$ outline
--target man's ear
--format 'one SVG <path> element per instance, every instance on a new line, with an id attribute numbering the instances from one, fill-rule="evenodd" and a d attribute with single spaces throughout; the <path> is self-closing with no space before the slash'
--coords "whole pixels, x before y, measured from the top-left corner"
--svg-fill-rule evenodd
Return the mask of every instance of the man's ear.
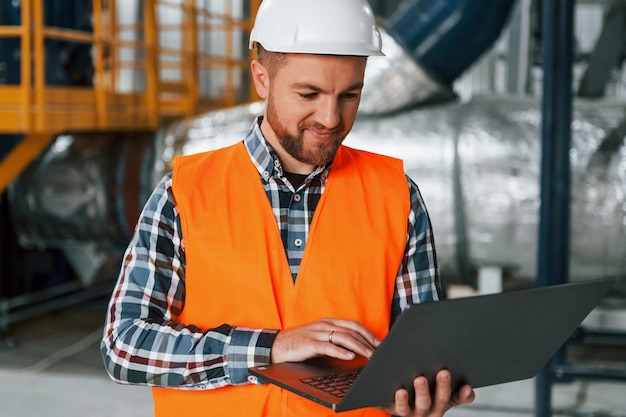
<path id="1" fill-rule="evenodd" d="M 268 72 L 266 67 L 257 60 L 253 60 L 251 63 L 251 73 L 252 77 L 257 93 L 262 99 L 266 99 L 269 94 L 269 85 L 270 81 Z"/>

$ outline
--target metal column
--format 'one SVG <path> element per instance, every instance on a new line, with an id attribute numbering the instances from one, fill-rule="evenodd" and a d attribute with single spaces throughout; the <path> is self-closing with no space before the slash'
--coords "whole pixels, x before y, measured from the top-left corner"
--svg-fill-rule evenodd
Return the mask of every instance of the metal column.
<path id="1" fill-rule="evenodd" d="M 569 157 L 571 137 L 572 101 L 573 0 L 543 0 L 542 24 L 543 56 L 542 139 L 541 182 L 541 198 L 536 285 L 543 286 L 568 282 L 569 272 L 570 220 L 570 161 Z M 551 417 L 552 366 L 565 352 L 559 351 L 536 377 L 535 395 L 535 417 Z"/>

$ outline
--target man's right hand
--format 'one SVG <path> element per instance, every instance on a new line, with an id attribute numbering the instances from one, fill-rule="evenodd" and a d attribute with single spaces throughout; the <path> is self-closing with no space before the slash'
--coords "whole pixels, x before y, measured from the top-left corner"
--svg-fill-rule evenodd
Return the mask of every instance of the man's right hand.
<path id="1" fill-rule="evenodd" d="M 352 360 L 357 355 L 369 358 L 381 342 L 368 330 L 356 321 L 345 320 L 330 318 L 326 318 L 311 323 L 280 331 L 275 338 L 271 351 L 271 363 L 292 362 L 300 362 L 314 357 L 327 356 L 345 360 Z"/>

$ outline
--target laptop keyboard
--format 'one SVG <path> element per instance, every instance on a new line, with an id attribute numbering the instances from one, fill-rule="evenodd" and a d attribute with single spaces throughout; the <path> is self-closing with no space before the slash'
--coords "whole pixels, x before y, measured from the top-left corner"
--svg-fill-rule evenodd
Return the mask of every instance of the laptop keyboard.
<path id="1" fill-rule="evenodd" d="M 301 379 L 300 381 L 308 385 L 321 390 L 337 397 L 342 398 L 358 375 L 358 371 L 352 371 L 343 373 L 325 376 Z"/>

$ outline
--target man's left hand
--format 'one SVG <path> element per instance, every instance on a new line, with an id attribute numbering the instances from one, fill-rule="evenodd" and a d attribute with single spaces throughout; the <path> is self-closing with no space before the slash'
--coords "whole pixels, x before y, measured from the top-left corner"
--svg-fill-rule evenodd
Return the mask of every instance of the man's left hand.
<path id="1" fill-rule="evenodd" d="M 464 385 L 457 393 L 452 393 L 451 386 L 451 378 L 450 373 L 446 370 L 437 372 L 435 392 L 431 398 L 428 381 L 425 377 L 418 377 L 413 382 L 415 393 L 415 399 L 409 399 L 409 395 L 407 389 L 400 389 L 395 392 L 395 403 L 385 407 L 379 407 L 380 410 L 402 417 L 441 417 L 452 407 L 473 402 L 475 397 L 475 393 L 469 385 Z"/>

